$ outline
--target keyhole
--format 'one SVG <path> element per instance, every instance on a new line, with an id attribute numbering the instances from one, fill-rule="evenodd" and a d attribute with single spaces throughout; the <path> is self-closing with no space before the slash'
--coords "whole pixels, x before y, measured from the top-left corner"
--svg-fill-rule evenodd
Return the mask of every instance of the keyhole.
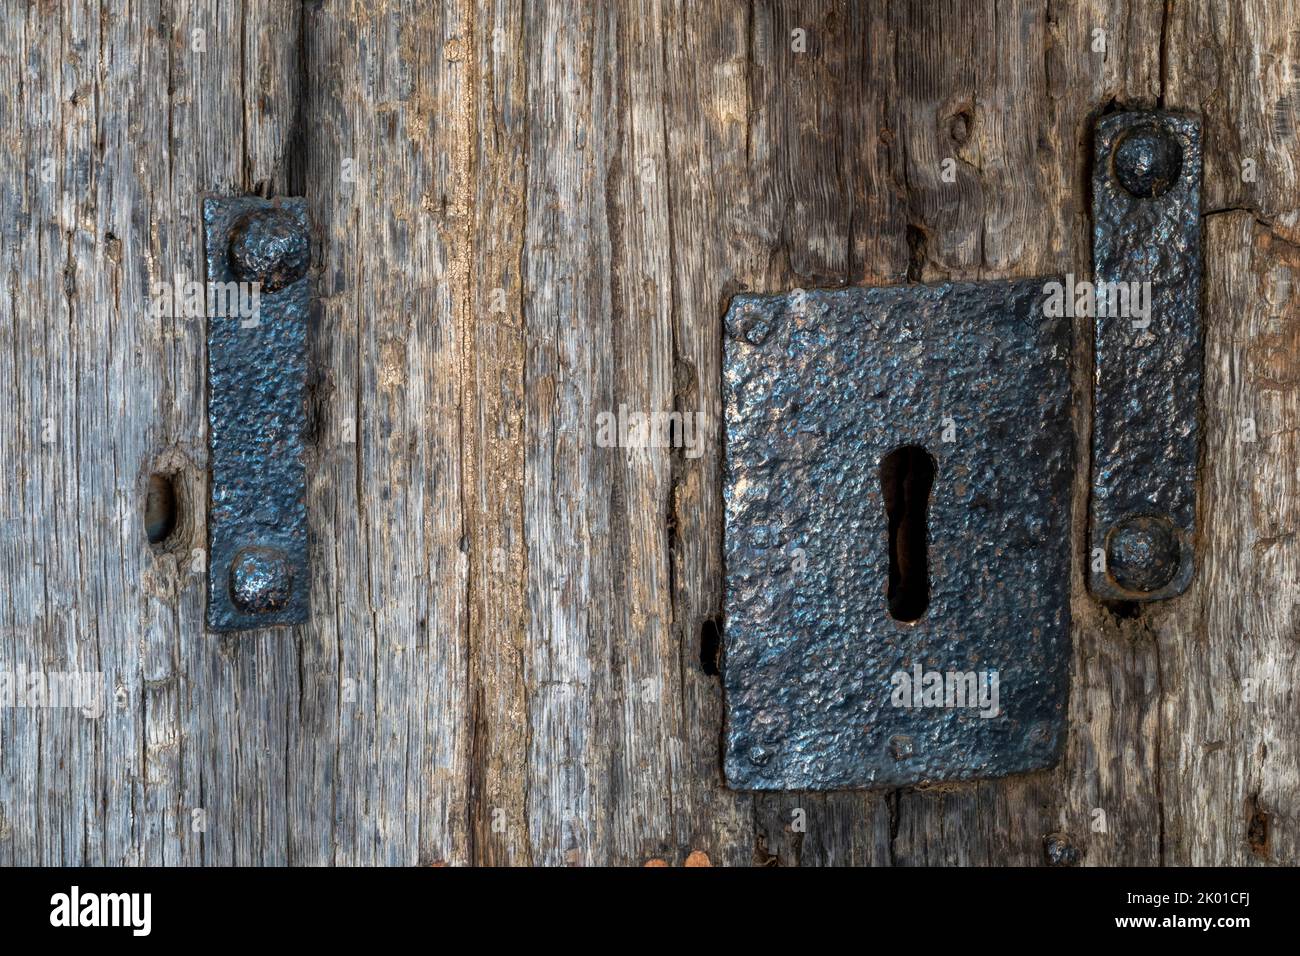
<path id="1" fill-rule="evenodd" d="M 935 472 L 935 461 L 921 446 L 902 446 L 885 457 L 880 469 L 881 486 L 888 522 L 889 573 L 886 593 L 889 611 L 893 618 L 902 622 L 914 622 L 923 616 L 928 606 L 929 594 L 927 509 Z"/>

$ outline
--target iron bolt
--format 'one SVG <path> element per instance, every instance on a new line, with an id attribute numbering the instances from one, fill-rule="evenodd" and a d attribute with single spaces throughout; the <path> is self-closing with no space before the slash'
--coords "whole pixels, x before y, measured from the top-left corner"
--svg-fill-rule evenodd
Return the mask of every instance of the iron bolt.
<path id="1" fill-rule="evenodd" d="M 1123 135 L 1113 149 L 1113 165 L 1115 173 L 1121 184 L 1130 194 L 1142 198 L 1153 198 L 1162 194 L 1179 178 L 1183 157 L 1182 149 L 1177 139 L 1161 126 L 1146 125 L 1135 127 Z"/>
<path id="2" fill-rule="evenodd" d="M 273 293 L 288 286 L 306 274 L 310 261 L 310 239 L 295 217 L 285 210 L 271 208 L 248 213 L 235 223 L 230 232 L 229 255 L 232 270 L 240 280 L 260 283 L 262 290 Z"/>
<path id="3" fill-rule="evenodd" d="M 1130 517 L 1113 526 L 1107 537 L 1106 566 L 1108 575 L 1122 588 L 1145 593 L 1156 591 L 1170 583 L 1178 571 L 1181 561 L 1181 549 L 1175 529 L 1166 517 L 1140 515 Z"/>
<path id="4" fill-rule="evenodd" d="M 1081 862 L 1082 854 L 1073 844 L 1070 837 L 1066 833 L 1056 832 L 1047 835 L 1044 839 L 1044 849 L 1048 865 L 1055 867 L 1071 867 L 1076 866 Z"/>
<path id="5" fill-rule="evenodd" d="M 230 573 L 230 589 L 232 601 L 241 612 L 249 614 L 261 614 L 280 609 L 288 602 L 291 593 L 292 573 L 287 557 L 278 549 L 267 547 L 247 547 L 238 552 L 232 563 Z"/>

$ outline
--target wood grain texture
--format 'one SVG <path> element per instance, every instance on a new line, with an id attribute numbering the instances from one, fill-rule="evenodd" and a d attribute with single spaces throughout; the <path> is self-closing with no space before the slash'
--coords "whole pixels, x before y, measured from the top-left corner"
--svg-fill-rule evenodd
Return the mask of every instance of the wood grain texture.
<path id="1" fill-rule="evenodd" d="M 102 672 L 105 713 L 0 706 L 0 863 L 637 865 L 1042 864 L 1049 833 L 1077 848 L 1085 864 L 1294 863 L 1300 860 L 1296 435 L 1300 433 L 1300 34 L 1295 0 L 845 2 L 340 2 L 131 2 L 119 10 L 78 2 L 11 4 L 0 19 L 0 125 L 10 159 L 0 170 L 0 380 L 10 405 L 0 422 L 0 670 Z M 711 635 L 721 618 L 720 319 L 736 291 L 1086 272 L 1090 260 L 1087 169 L 1092 123 L 1103 110 L 1130 106 L 1193 109 L 1206 117 L 1206 380 L 1199 575 L 1185 596 L 1137 611 L 1100 607 L 1084 589 L 1080 548 L 1072 574 L 1074 653 L 1067 752 L 1056 770 L 1001 781 L 868 793 L 737 794 L 722 786 L 719 750 L 723 703 Z M 315 227 L 309 479 L 313 614 L 307 626 L 218 637 L 202 629 L 206 442 L 203 320 L 150 314 L 152 282 L 203 278 L 198 200 L 206 192 L 307 196 Z M 702 415 L 701 448 L 610 448 L 597 442 L 598 414 L 620 409 Z M 151 548 L 141 518 L 150 473 L 170 474 L 182 501 L 177 531 Z M 1091 344 L 1079 325 L 1074 386 L 1078 449 L 1087 455 Z M 1072 501 L 1077 542 L 1086 516 L 1086 468 Z"/>

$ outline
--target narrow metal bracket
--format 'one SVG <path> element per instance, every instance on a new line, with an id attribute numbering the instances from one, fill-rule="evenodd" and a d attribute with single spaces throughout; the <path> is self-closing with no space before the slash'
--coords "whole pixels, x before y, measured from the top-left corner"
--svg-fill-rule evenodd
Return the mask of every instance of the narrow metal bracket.
<path id="1" fill-rule="evenodd" d="M 1090 512 L 1089 579 L 1092 591 L 1104 600 L 1153 601 L 1183 593 L 1193 577 L 1203 346 L 1201 310 L 1201 128 L 1198 118 L 1167 112 L 1133 112 L 1105 116 L 1096 124 L 1093 178 L 1093 256 L 1095 291 L 1095 375 Z"/>
<path id="2" fill-rule="evenodd" d="M 214 631 L 228 631 L 305 622 L 308 615 L 309 577 L 303 434 L 305 430 L 306 338 L 308 320 L 310 239 L 304 199 L 208 198 L 203 203 L 207 266 L 209 451 L 211 474 L 208 525 L 209 548 L 207 626 Z"/>
<path id="3" fill-rule="evenodd" d="M 1063 740 L 1069 665 L 1070 487 L 1073 473 L 1068 318 L 1044 316 L 1045 279 L 736 296 L 726 317 L 723 383 L 726 420 L 725 501 L 725 773 L 730 786 L 741 789 L 834 789 L 996 776 L 1053 765 Z M 895 612 L 901 577 L 920 573 L 929 572 L 908 613 Z M 932 473 L 928 484 L 889 471 L 900 448 Z M 905 544 L 923 542 L 925 554 L 908 553 Z"/>

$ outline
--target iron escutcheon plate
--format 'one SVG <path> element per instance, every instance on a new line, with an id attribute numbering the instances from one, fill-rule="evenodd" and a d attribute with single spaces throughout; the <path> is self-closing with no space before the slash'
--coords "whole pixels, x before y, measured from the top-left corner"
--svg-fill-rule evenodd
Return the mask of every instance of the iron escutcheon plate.
<path id="1" fill-rule="evenodd" d="M 306 340 L 309 306 L 309 233 L 304 199 L 208 198 L 203 204 L 208 286 L 208 417 L 211 478 L 208 523 L 209 550 L 207 624 L 211 630 L 228 631 L 305 622 L 308 616 L 309 576 L 303 435 L 305 430 Z M 255 317 L 231 308 L 213 309 L 215 283 L 231 291 L 225 302 L 240 301 L 234 282 L 259 289 Z"/>
<path id="2" fill-rule="evenodd" d="M 1203 336 L 1200 306 L 1202 263 L 1200 208 L 1202 157 L 1200 120 L 1168 112 L 1128 112 L 1103 117 L 1095 126 L 1093 179 L 1093 243 L 1094 281 L 1122 284 L 1148 301 L 1136 316 L 1111 307 L 1095 317 L 1095 385 L 1090 509 L 1089 582 L 1094 595 L 1110 600 L 1153 601 L 1183 593 L 1193 577 L 1200 402 L 1203 362 Z"/>
<path id="3" fill-rule="evenodd" d="M 1069 670 L 1070 487 L 1073 469 L 1068 319 L 1042 316 L 1045 279 L 737 295 L 727 313 L 724 364 L 725 456 L 725 774 L 730 787 L 754 790 L 864 788 L 1004 775 L 1053 765 L 1062 745 Z M 925 448 L 935 467 L 927 514 L 928 608 L 913 624 L 894 619 L 887 597 L 891 537 L 881 479 L 882 461 L 905 445 Z M 970 689 L 972 675 L 985 692 L 983 707 Z"/>

